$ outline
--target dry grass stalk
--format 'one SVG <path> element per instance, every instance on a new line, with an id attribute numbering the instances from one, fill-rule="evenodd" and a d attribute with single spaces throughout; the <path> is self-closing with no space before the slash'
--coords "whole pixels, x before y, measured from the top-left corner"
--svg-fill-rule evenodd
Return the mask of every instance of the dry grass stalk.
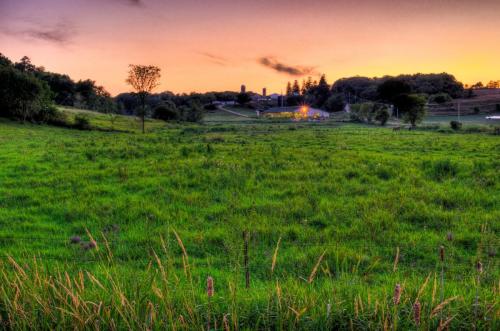
<path id="1" fill-rule="evenodd" d="M 449 318 L 445 321 L 439 324 L 438 329 L 437 327 L 437 331 L 442 331 L 448 328 L 450 323 L 451 323 L 451 322 L 456 316 L 457 315 L 453 316 Z"/>
<path id="2" fill-rule="evenodd" d="M 400 254 L 400 249 L 401 248 L 397 247 L 396 252 L 396 254 L 393 267 L 393 272 L 396 272 L 399 260 Z"/>
<path id="3" fill-rule="evenodd" d="M 436 316 L 439 312 L 443 310 L 443 308 L 451 302 L 457 299 L 459 297 L 457 296 L 449 298 L 442 302 L 432 310 L 430 317 L 432 318 Z"/>
<path id="4" fill-rule="evenodd" d="M 288 307 L 294 314 L 296 319 L 294 320 L 297 322 L 298 322 L 303 314 L 307 311 L 307 307 L 302 308 L 301 310 L 295 309 L 292 307 Z"/>
<path id="5" fill-rule="evenodd" d="M 99 252 L 99 245 L 98 247 L 97 242 L 93 237 L 89 230 L 86 228 L 85 230 L 90 240 L 89 245 L 90 248 L 95 248 L 97 252 L 98 250 Z"/>
<path id="6" fill-rule="evenodd" d="M 326 249 L 319 258 L 317 262 L 312 270 L 310 275 L 308 279 L 308 283 L 312 283 L 313 282 L 316 275 L 318 269 L 322 261 L 325 254 L 326 254 Z"/>
<path id="7" fill-rule="evenodd" d="M 187 252 L 180 237 L 176 231 L 174 229 L 173 232 L 180 247 L 182 251 L 183 255 L 182 257 L 183 261 L 184 272 L 187 278 L 189 275 L 189 261 Z"/>
<path id="8" fill-rule="evenodd" d="M 274 251 L 273 257 L 272 260 L 271 270 L 271 274 L 273 274 L 276 264 L 277 258 L 279 247 L 281 241 L 281 237 L 279 237 L 276 247 Z"/>
<path id="9" fill-rule="evenodd" d="M 416 302 L 420 298 L 426 287 L 427 286 L 430 279 L 431 273 L 429 273 L 429 274 L 420 288 L 417 295 Z"/>
<path id="10" fill-rule="evenodd" d="M 224 331 L 230 331 L 229 320 L 228 322 L 227 314 L 224 314 L 223 317 L 223 325 Z"/>

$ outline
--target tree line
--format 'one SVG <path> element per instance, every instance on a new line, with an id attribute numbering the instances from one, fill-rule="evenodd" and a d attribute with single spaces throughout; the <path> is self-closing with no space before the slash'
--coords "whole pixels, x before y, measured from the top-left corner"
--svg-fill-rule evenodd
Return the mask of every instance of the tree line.
<path id="1" fill-rule="evenodd" d="M 136 115 L 141 118 L 143 123 L 146 117 L 169 120 L 199 122 L 207 110 L 215 109 L 214 101 L 233 101 L 242 105 L 248 105 L 252 98 L 251 92 L 239 93 L 230 91 L 201 93 L 177 94 L 170 92 L 152 93 L 153 89 L 159 85 L 160 69 L 153 66 L 131 65 L 127 81 L 134 89 L 134 93 L 122 93 L 113 98 L 105 89 L 89 79 L 74 81 L 67 75 L 49 72 L 42 67 L 34 65 L 26 55 L 18 62 L 13 62 L 0 53 L 0 116 L 11 117 L 26 121 L 60 121 L 61 114 L 57 114 L 54 104 L 87 109 L 112 114 Z M 387 108 L 376 106 L 382 103 L 389 103 L 404 114 L 412 108 L 409 104 L 442 103 L 471 94 L 472 89 L 467 93 L 463 85 L 450 74 L 423 74 L 392 76 L 373 78 L 359 76 L 339 79 L 332 84 L 328 83 L 326 76 L 322 75 L 317 81 L 309 77 L 300 84 L 298 80 L 287 83 L 285 100 L 288 107 L 305 103 L 313 107 L 333 112 L 344 110 L 346 104 L 368 104 L 358 119 L 364 121 L 379 118 L 381 123 L 385 122 Z M 421 117 L 417 116 L 412 124 Z"/>
<path id="2" fill-rule="evenodd" d="M 397 81 L 408 87 L 409 93 L 418 94 L 431 100 L 436 100 L 436 102 L 445 102 L 455 98 L 463 97 L 467 95 L 462 83 L 456 80 L 455 76 L 445 73 L 439 74 L 421 74 L 377 77 L 373 78 L 359 76 L 339 79 L 331 85 L 328 84 L 325 75 L 322 75 L 319 81 L 313 81 L 310 76 L 300 84 L 297 79 L 293 83 L 288 82 L 286 90 L 287 100 L 287 105 L 292 106 L 303 103 L 332 112 L 343 110 L 345 105 L 354 103 L 387 101 L 380 93 L 379 87 L 388 81 Z"/>

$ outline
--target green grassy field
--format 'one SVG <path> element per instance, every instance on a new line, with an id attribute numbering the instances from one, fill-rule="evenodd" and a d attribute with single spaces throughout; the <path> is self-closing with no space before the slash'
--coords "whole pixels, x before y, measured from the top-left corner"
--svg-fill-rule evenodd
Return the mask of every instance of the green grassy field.
<path id="1" fill-rule="evenodd" d="M 335 123 L 222 123 L 209 118 L 205 125 L 167 125 L 154 122 L 150 133 L 81 131 L 0 121 L 0 327 L 26 330 L 36 326 L 46 329 L 207 329 L 261 329 L 279 330 L 290 329 L 408 329 L 433 330 L 445 322 L 452 329 L 499 329 L 499 270 L 498 257 L 500 222 L 500 137 L 486 134 L 446 134 L 422 131 L 394 132 L 390 129 Z M 244 263 L 242 231 L 250 232 L 248 269 Z M 215 295 L 208 299 L 205 290 L 207 276 L 215 280 Z M 417 300 L 421 305 L 421 324 L 416 327 L 412 307 Z M 399 305 L 393 303 L 393 290 L 398 282 L 403 289 Z M 479 284 L 475 264 L 480 259 L 484 268 Z M 136 128 L 129 118 L 124 118 L 121 129 Z M 445 246 L 445 263 L 439 261 L 438 248 Z M 245 271 L 250 275 L 250 289 L 245 289 Z M 69 243 L 73 236 L 79 236 L 82 243 Z"/>

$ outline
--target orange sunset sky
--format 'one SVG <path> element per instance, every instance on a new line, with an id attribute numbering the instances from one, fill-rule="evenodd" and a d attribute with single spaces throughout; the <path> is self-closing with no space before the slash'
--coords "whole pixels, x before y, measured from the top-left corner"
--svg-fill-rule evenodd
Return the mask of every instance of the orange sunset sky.
<path id="1" fill-rule="evenodd" d="M 125 81 L 129 64 L 155 64 L 163 70 L 159 91 L 167 90 L 178 92 L 225 90 L 238 90 L 241 84 L 246 84 L 248 90 L 260 91 L 265 86 L 271 92 L 279 92 L 287 81 L 325 73 L 330 82 L 342 77 L 358 75 L 375 76 L 411 73 L 450 72 L 465 84 L 500 79 L 500 0 L 419 0 L 310 0 L 304 1 L 286 0 L 204 0 L 0 0 L 0 52 L 15 61 L 27 54 L 35 65 L 43 65 L 46 70 L 68 74 L 74 79 L 92 78 L 113 94 L 130 90 Z"/>

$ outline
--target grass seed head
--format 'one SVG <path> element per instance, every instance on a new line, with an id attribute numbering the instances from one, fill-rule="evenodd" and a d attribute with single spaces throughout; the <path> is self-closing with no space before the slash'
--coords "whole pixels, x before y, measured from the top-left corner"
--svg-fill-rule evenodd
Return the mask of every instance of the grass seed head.
<path id="1" fill-rule="evenodd" d="M 78 236 L 72 236 L 70 239 L 70 243 L 73 244 L 77 244 L 81 242 L 81 238 Z"/>
<path id="2" fill-rule="evenodd" d="M 444 246 L 441 245 L 439 249 L 439 254 L 441 262 L 444 262 L 445 254 L 445 250 Z"/>
<path id="3" fill-rule="evenodd" d="M 419 301 L 418 300 L 414 303 L 413 307 L 414 319 L 414 321 L 417 326 L 420 325 L 421 313 L 421 305 Z"/>
<path id="4" fill-rule="evenodd" d="M 212 297 L 214 294 L 214 282 L 212 277 L 210 275 L 207 279 L 207 295 L 208 297 Z"/>
<path id="5" fill-rule="evenodd" d="M 400 284 L 396 284 L 394 292 L 393 301 L 395 305 L 398 305 L 400 303 L 401 295 L 401 286 Z"/>
<path id="6" fill-rule="evenodd" d="M 476 269 L 479 274 L 483 273 L 483 266 L 481 262 L 479 260 L 476 265 Z"/>

